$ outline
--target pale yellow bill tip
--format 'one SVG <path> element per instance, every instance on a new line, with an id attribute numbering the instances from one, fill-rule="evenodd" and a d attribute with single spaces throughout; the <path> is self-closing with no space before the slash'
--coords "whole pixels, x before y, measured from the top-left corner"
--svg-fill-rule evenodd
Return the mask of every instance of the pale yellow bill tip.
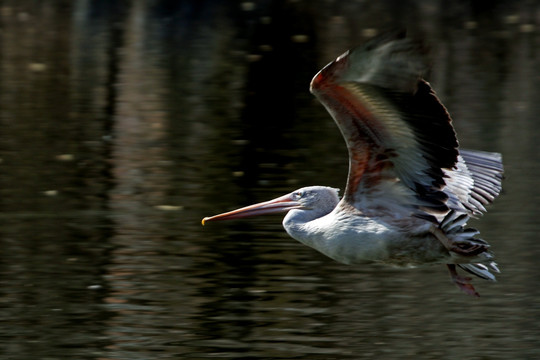
<path id="1" fill-rule="evenodd" d="M 207 218 L 206 216 L 205 218 L 203 218 L 201 222 L 202 226 L 206 225 L 205 224 L 205 222 Z"/>

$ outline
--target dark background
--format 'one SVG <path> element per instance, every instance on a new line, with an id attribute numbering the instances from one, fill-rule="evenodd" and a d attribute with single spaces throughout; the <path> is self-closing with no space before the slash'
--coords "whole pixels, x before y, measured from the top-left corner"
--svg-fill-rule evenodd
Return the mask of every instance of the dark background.
<path id="1" fill-rule="evenodd" d="M 200 359 L 204 358 L 345 359 L 377 358 L 446 359 L 531 359 L 540 352 L 539 219 L 540 7 L 536 1 L 350 1 L 315 0 L 207 1 L 60 1 L 1 0 L 0 6 L 0 357 L 7 359 Z M 429 80 L 449 110 L 463 147 L 502 152 L 506 169 L 504 192 L 483 218 L 471 222 L 492 245 L 502 271 L 497 284 L 475 281 L 482 298 L 467 297 L 451 284 L 444 266 L 405 270 L 370 265 L 351 267 L 338 264 L 287 237 L 278 216 L 200 226 L 200 218 L 273 197 L 306 185 L 325 185 L 344 188 L 347 170 L 347 152 L 334 122 L 308 92 L 309 81 L 318 69 L 349 48 L 386 29 L 402 26 L 430 45 L 433 68 Z"/>

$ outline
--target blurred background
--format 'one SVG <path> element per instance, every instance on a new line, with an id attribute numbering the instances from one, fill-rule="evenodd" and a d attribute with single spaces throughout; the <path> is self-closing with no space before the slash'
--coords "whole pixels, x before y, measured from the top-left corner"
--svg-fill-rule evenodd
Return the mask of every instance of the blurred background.
<path id="1" fill-rule="evenodd" d="M 539 223 L 540 180 L 540 4 L 535 0 L 475 1 L 260 0 L 256 1 L 180 0 L 61 0 L 51 1 L 3 0 L 0 7 L 0 359 L 256 359 L 357 359 L 370 358 L 453 359 L 520 359 L 537 357 L 540 350 Z M 327 185 L 344 189 L 347 170 L 347 152 L 336 125 L 307 89 L 312 76 L 327 62 L 379 32 L 402 25 L 430 45 L 432 69 L 429 80 L 451 113 L 463 147 L 503 153 L 506 172 L 503 193 L 482 219 L 470 221 L 492 245 L 502 272 L 497 283 L 474 280 L 482 298 L 467 297 L 451 284 L 444 266 L 402 270 L 369 265 L 351 267 L 339 264 L 289 238 L 282 229 L 280 215 L 200 226 L 201 217 L 266 200 L 306 185 Z"/>

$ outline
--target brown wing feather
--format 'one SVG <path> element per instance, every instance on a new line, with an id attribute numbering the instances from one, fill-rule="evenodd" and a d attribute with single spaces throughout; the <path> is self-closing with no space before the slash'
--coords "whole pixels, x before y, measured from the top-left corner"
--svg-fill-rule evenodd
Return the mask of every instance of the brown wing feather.
<path id="1" fill-rule="evenodd" d="M 451 169 L 457 162 L 457 142 L 448 113 L 432 91 L 428 83 L 420 78 L 426 67 L 420 55 L 420 47 L 409 39 L 384 37 L 344 54 L 326 67 L 313 78 L 311 90 L 326 107 L 338 125 L 348 146 L 350 158 L 349 176 L 344 200 L 363 211 L 375 208 L 398 208 L 424 218 L 431 218 L 431 214 L 448 212 L 446 202 L 448 195 L 443 192 L 445 172 L 441 169 Z"/>

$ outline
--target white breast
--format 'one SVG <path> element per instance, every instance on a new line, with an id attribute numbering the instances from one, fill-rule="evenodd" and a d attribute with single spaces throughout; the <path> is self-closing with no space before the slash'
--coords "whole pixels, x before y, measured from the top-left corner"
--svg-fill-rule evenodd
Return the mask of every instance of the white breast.
<path id="1" fill-rule="evenodd" d="M 393 242 L 401 235 L 388 227 L 369 218 L 361 216 L 345 216 L 337 212 L 331 212 L 330 214 L 306 223 L 295 223 L 291 221 L 284 220 L 284 226 L 289 235 L 302 243 L 315 249 L 329 257 L 339 262 L 350 264 L 368 261 L 383 261 L 389 257 L 388 245 Z"/>
<path id="2" fill-rule="evenodd" d="M 412 236 L 368 217 L 362 216 L 351 216 L 336 211 L 317 219 L 303 223 L 284 220 L 284 226 L 290 236 L 302 243 L 315 249 L 336 261 L 347 264 L 365 263 L 367 261 L 371 261 L 403 266 L 416 265 L 425 263 L 444 262 L 448 255 L 441 243 L 429 234 Z"/>

